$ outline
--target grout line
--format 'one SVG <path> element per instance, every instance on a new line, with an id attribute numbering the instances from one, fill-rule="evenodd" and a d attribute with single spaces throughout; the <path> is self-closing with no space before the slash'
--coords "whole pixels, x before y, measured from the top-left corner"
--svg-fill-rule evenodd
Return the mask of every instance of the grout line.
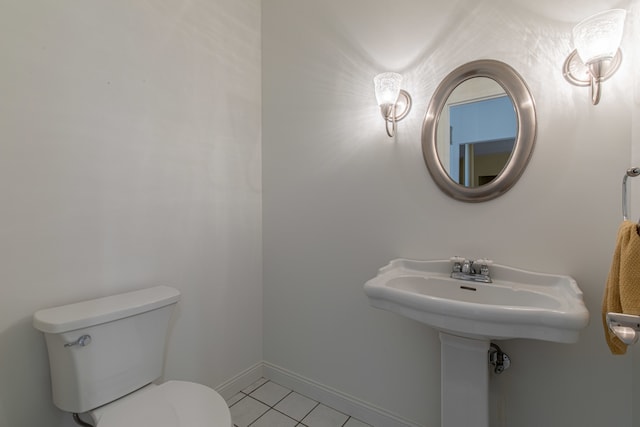
<path id="1" fill-rule="evenodd" d="M 261 384 L 261 386 L 252 391 L 248 396 L 249 396 L 261 403 L 262 403 L 272 409 L 275 409 L 275 406 L 283 400 L 288 396 L 293 393 L 293 390 L 291 390 L 283 397 L 275 403 L 276 404 L 271 405 L 267 402 L 265 402 L 254 396 L 252 396 L 253 393 L 261 387 L 263 386 Z M 263 385 L 267 383 L 265 381 L 265 383 Z"/>
<path id="2" fill-rule="evenodd" d="M 248 425 L 249 427 L 256 423 L 259 419 L 266 415 L 268 412 L 272 410 L 277 412 L 292 420 L 297 423 L 296 426 L 300 425 L 302 420 L 298 420 L 289 415 L 284 412 L 277 409 L 274 407 L 277 405 L 294 392 L 294 391 L 289 389 L 290 391 L 278 401 L 272 405 L 269 404 L 251 395 L 257 390 L 269 382 L 270 380 L 260 385 L 260 386 L 253 390 L 248 394 L 241 392 L 241 393 L 245 394 L 245 397 L 249 397 L 267 406 L 268 407 L 267 411 L 262 414 L 255 420 Z M 307 413 L 305 417 L 309 414 Z"/>
<path id="3" fill-rule="evenodd" d="M 289 390 L 291 391 L 285 395 L 285 396 L 275 403 L 275 404 L 271 407 L 275 409 L 275 406 L 281 402 L 287 397 L 293 393 L 293 390 Z"/>
<path id="4" fill-rule="evenodd" d="M 286 395 L 275 403 L 276 404 L 271 405 L 268 403 L 261 400 L 256 397 L 252 396 L 249 396 L 256 400 L 268 406 L 272 409 L 275 409 L 275 406 L 283 400 L 292 393 L 293 393 L 293 390 L 290 390 Z"/>
<path id="5" fill-rule="evenodd" d="M 318 401 L 314 407 L 308 412 L 304 415 L 300 421 L 300 423 L 312 412 L 321 404 Z"/>
<path id="6" fill-rule="evenodd" d="M 272 380 L 268 380 L 248 393 L 241 391 L 237 394 L 245 395 L 232 405 L 228 407 L 234 406 L 247 398 L 250 398 L 268 407 L 268 409 L 248 425 L 248 427 L 253 425 L 270 411 L 273 410 L 296 422 L 296 427 L 307 427 L 302 421 L 322 403 L 301 394 L 296 392 L 296 393 L 317 403 L 299 420 L 296 419 L 284 412 L 275 408 L 276 406 L 290 395 L 296 391 L 289 388 L 290 391 L 273 405 L 270 405 L 251 395 L 253 393 Z M 347 420 L 340 426 L 344 427 L 352 417 L 348 414 L 345 414 L 332 408 L 327 406 L 327 407 L 347 416 Z M 233 426 L 238 427 L 234 422 Z M 280 385 L 278 384 L 274 382 L 274 384 Z"/>
<path id="7" fill-rule="evenodd" d="M 250 391 L 251 392 L 247 394 L 250 395 L 256 391 L 261 388 L 270 381 L 265 381 L 265 382 L 261 384 L 261 385 Z"/>
<path id="8" fill-rule="evenodd" d="M 272 409 L 270 408 L 268 408 L 268 409 L 252 422 L 248 424 L 248 426 L 246 427 L 249 427 L 253 425 L 261 418 Z M 257 399 L 253 399 L 256 400 L 257 402 Z"/>
<path id="9" fill-rule="evenodd" d="M 245 395 L 239 399 L 234 403 L 232 405 L 228 405 L 229 407 L 230 408 L 234 406 L 247 397 L 249 396 L 247 394 L 242 392 L 238 392 L 237 394 L 240 394 Z"/>
<path id="10" fill-rule="evenodd" d="M 299 424 L 302 422 L 285 413 L 279 410 L 274 407 L 270 409 L 274 411 L 275 411 L 283 415 Z"/>

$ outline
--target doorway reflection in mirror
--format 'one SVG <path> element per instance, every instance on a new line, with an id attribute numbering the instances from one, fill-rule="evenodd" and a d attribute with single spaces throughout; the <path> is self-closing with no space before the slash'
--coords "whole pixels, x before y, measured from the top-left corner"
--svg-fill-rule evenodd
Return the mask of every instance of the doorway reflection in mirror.
<path id="1" fill-rule="evenodd" d="M 503 169 L 508 162 L 513 151 L 517 133 L 517 118 L 513 103 L 502 87 L 491 78 L 477 77 L 465 81 L 456 87 L 448 98 L 438 123 L 437 149 L 440 162 L 452 180 L 466 187 L 476 187 L 490 183 Z"/>

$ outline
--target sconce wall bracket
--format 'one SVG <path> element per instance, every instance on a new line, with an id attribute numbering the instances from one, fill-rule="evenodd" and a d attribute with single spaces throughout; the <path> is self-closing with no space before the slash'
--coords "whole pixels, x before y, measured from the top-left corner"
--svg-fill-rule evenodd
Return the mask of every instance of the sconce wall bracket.
<path id="1" fill-rule="evenodd" d="M 410 95 L 407 91 L 401 89 L 399 93 L 398 98 L 395 104 L 385 104 L 380 106 L 382 116 L 385 120 L 386 131 L 388 136 L 392 138 L 395 134 L 396 128 L 396 122 L 397 122 L 405 118 L 410 112 L 412 105 L 412 99 Z M 391 130 L 389 127 L 391 124 Z"/>
<path id="2" fill-rule="evenodd" d="M 600 89 L 600 83 L 605 81 L 611 77 L 617 71 L 621 64 L 622 60 L 622 52 L 619 48 L 616 54 L 611 60 L 601 60 L 591 65 L 587 65 L 583 63 L 578 54 L 577 50 L 574 50 L 566 59 L 563 65 L 563 77 L 570 83 L 577 86 L 584 87 L 591 86 L 592 105 L 597 105 L 600 99 L 601 90 Z"/>
<path id="3" fill-rule="evenodd" d="M 577 50 L 574 49 L 566 59 L 563 66 L 563 75 L 566 80 L 573 85 L 585 87 L 591 85 L 591 74 L 589 70 L 589 67 L 582 62 L 578 55 Z M 602 82 L 608 79 L 617 71 L 621 64 L 622 60 L 622 53 L 620 49 L 618 49 L 617 53 L 612 60 L 605 60 L 601 62 L 601 70 L 599 80 Z"/>
<path id="4" fill-rule="evenodd" d="M 395 105 L 390 108 L 381 107 L 381 113 L 385 119 L 389 122 L 396 121 L 400 121 L 406 117 L 409 113 L 411 109 L 412 105 L 412 99 L 408 92 L 401 89 L 399 93 L 398 98 Z M 393 111 L 395 108 L 395 114 Z"/>

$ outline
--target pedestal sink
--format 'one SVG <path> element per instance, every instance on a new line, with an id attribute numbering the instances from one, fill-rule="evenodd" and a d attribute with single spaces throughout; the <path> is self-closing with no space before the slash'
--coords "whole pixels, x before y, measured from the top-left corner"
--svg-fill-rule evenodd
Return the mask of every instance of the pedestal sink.
<path id="1" fill-rule="evenodd" d="M 397 259 L 380 269 L 376 277 L 365 283 L 364 290 L 372 306 L 394 312 L 429 325 L 440 332 L 441 349 L 442 427 L 458 427 L 462 426 L 489 427 L 488 402 L 488 384 L 489 380 L 488 353 L 491 340 L 525 338 L 565 343 L 576 343 L 580 331 L 588 324 L 589 314 L 584 304 L 582 294 L 574 279 L 568 276 L 539 273 L 494 264 L 490 271 L 492 283 L 480 283 L 450 278 L 452 263 L 448 260 L 420 261 Z"/>

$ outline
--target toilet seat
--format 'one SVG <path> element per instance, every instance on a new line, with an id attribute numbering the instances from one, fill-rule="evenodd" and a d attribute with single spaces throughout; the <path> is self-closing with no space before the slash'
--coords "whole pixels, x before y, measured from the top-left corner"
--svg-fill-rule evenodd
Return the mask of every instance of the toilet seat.
<path id="1" fill-rule="evenodd" d="M 231 418 L 228 406 L 224 400 L 217 392 L 210 388 L 200 384 L 182 381 L 168 381 L 160 385 L 152 384 L 125 397 L 89 412 L 97 427 L 232 427 Z"/>

